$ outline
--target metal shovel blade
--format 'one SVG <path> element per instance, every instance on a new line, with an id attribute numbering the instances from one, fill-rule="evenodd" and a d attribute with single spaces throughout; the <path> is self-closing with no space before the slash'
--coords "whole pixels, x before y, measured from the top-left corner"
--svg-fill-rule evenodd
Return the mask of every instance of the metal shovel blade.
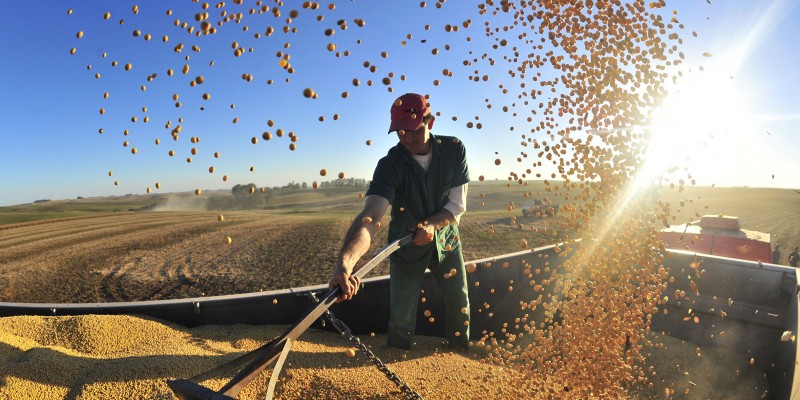
<path id="1" fill-rule="evenodd" d="M 170 388 L 180 400 L 235 400 L 235 398 L 227 396 L 185 379 L 179 379 L 177 380 L 168 380 L 167 383 Z"/>

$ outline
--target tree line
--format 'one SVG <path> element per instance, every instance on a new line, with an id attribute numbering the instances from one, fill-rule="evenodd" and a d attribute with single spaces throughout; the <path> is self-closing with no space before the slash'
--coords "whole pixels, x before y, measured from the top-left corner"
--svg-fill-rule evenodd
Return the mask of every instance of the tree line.
<path id="1" fill-rule="evenodd" d="M 232 196 L 219 196 L 211 197 L 206 204 L 206 208 L 210 210 L 258 209 L 268 208 L 274 204 L 276 197 L 283 193 L 287 193 L 308 190 L 316 190 L 306 182 L 297 182 L 291 181 L 284 186 L 266 187 L 261 188 L 253 183 L 243 184 L 238 184 L 232 187 L 231 192 Z M 347 178 L 327 181 L 318 183 L 318 189 L 337 192 L 342 191 L 353 191 L 355 190 L 366 191 L 370 182 L 362 178 Z"/>

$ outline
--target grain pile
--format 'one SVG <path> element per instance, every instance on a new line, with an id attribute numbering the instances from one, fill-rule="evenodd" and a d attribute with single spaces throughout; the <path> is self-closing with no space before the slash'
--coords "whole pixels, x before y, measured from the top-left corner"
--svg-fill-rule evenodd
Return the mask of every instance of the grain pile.
<path id="1" fill-rule="evenodd" d="M 166 379 L 185 378 L 212 368 L 257 347 L 281 333 L 286 326 L 207 326 L 189 329 L 157 320 L 131 316 L 105 316 L 88 315 L 71 317 L 7 317 L 0 320 L 0 398 L 81 399 L 174 398 L 166 383 Z M 532 386 L 521 369 L 513 367 L 501 367 L 481 361 L 483 355 L 479 350 L 463 353 L 447 351 L 439 338 L 419 336 L 415 351 L 403 351 L 386 347 L 384 335 L 365 336 L 361 339 L 414 389 L 428 399 L 466 398 L 528 398 L 537 393 L 543 398 L 547 397 L 547 388 Z M 310 329 L 292 348 L 277 388 L 277 399 L 321 398 L 360 399 L 401 398 L 399 391 L 360 354 L 353 358 L 346 356 L 347 342 L 337 334 Z M 663 339 L 670 351 L 654 350 L 649 362 L 654 368 L 656 380 L 667 381 L 652 390 L 636 393 L 635 397 L 663 398 L 663 387 L 673 388 L 676 398 L 758 398 L 765 385 L 760 372 L 738 357 L 724 351 L 710 350 L 705 362 L 693 355 L 694 347 L 670 338 Z M 269 371 L 265 372 L 239 395 L 242 400 L 264 398 Z M 720 362 L 742 371 L 738 375 L 725 371 L 719 372 L 707 365 Z M 205 386 L 218 389 L 227 381 L 223 377 L 203 382 Z M 549 397 L 563 397 L 562 388 Z M 690 396 L 682 396 L 686 388 L 691 388 Z"/>
<path id="2" fill-rule="evenodd" d="M 93 399 L 152 398 L 173 398 L 166 384 L 166 379 L 187 377 L 202 372 L 255 348 L 281 333 L 286 326 L 211 326 L 189 329 L 153 320 L 129 316 L 88 316 L 73 317 L 17 317 L 0 319 L 0 376 L 4 376 L 0 391 L 0 398 L 30 397 L 47 399 L 70 398 Z M 294 344 L 278 386 L 278 398 L 290 399 L 309 398 L 397 398 L 399 392 L 384 376 L 360 355 L 354 358 L 346 356 L 347 342 L 336 334 L 311 330 Z M 418 344 L 423 350 L 408 352 L 387 348 L 384 335 L 363 338 L 366 345 L 378 352 L 391 368 L 422 394 L 430 398 L 447 398 L 458 388 L 458 394 L 472 398 L 509 393 L 520 373 L 482 363 L 475 355 L 441 352 L 441 338 L 419 337 Z M 268 370 L 241 393 L 241 399 L 264 398 Z M 203 382 L 208 387 L 219 388 L 227 381 L 221 378 Z"/>

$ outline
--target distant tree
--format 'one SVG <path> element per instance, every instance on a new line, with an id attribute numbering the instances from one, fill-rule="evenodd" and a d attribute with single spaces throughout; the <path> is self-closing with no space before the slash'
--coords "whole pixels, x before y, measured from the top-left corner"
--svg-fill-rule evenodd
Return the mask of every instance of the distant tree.
<path id="1" fill-rule="evenodd" d="M 344 179 L 339 179 L 321 182 L 319 184 L 319 189 L 332 189 L 341 191 L 352 190 L 366 190 L 369 185 L 369 181 L 362 178 L 348 178 Z"/>
<path id="2" fill-rule="evenodd" d="M 233 187 L 231 191 L 234 197 L 245 197 L 248 195 L 252 194 L 251 191 L 252 190 L 253 194 L 256 189 L 256 185 L 252 183 L 246 185 L 238 184 Z"/>
<path id="3" fill-rule="evenodd" d="M 263 208 L 264 204 L 264 196 L 261 196 L 256 184 L 250 183 L 245 185 L 239 184 L 235 185 L 231 190 L 233 197 L 233 208 L 240 209 L 252 209 Z"/>
<path id="4" fill-rule="evenodd" d="M 264 188 L 264 191 L 262 195 L 263 200 L 265 205 L 267 206 L 271 205 L 274 201 L 277 193 L 279 189 L 275 188 Z"/>
<path id="5" fill-rule="evenodd" d="M 293 181 L 292 181 L 281 187 L 281 190 L 293 191 L 294 190 L 300 190 L 302 186 L 300 184 Z"/>

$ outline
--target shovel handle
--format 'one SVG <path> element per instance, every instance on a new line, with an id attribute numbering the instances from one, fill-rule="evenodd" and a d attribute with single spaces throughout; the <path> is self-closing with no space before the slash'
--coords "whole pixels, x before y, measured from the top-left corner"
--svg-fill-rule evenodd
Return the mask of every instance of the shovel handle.
<path id="1" fill-rule="evenodd" d="M 283 353 L 289 351 L 283 347 L 295 340 L 335 302 L 341 291 L 341 287 L 337 286 L 330 291 L 296 323 L 279 337 L 257 349 L 213 369 L 200 374 L 188 380 L 180 380 L 168 382 L 173 391 L 182 399 L 226 399 L 234 397 L 255 377 Z M 373 258 L 353 274 L 360 279 L 367 275 L 373 268 L 401 247 L 411 242 L 413 234 L 409 234 L 389 244 L 378 252 Z M 247 363 L 218 393 L 195 383 L 209 378 L 214 375 L 236 368 Z"/>

